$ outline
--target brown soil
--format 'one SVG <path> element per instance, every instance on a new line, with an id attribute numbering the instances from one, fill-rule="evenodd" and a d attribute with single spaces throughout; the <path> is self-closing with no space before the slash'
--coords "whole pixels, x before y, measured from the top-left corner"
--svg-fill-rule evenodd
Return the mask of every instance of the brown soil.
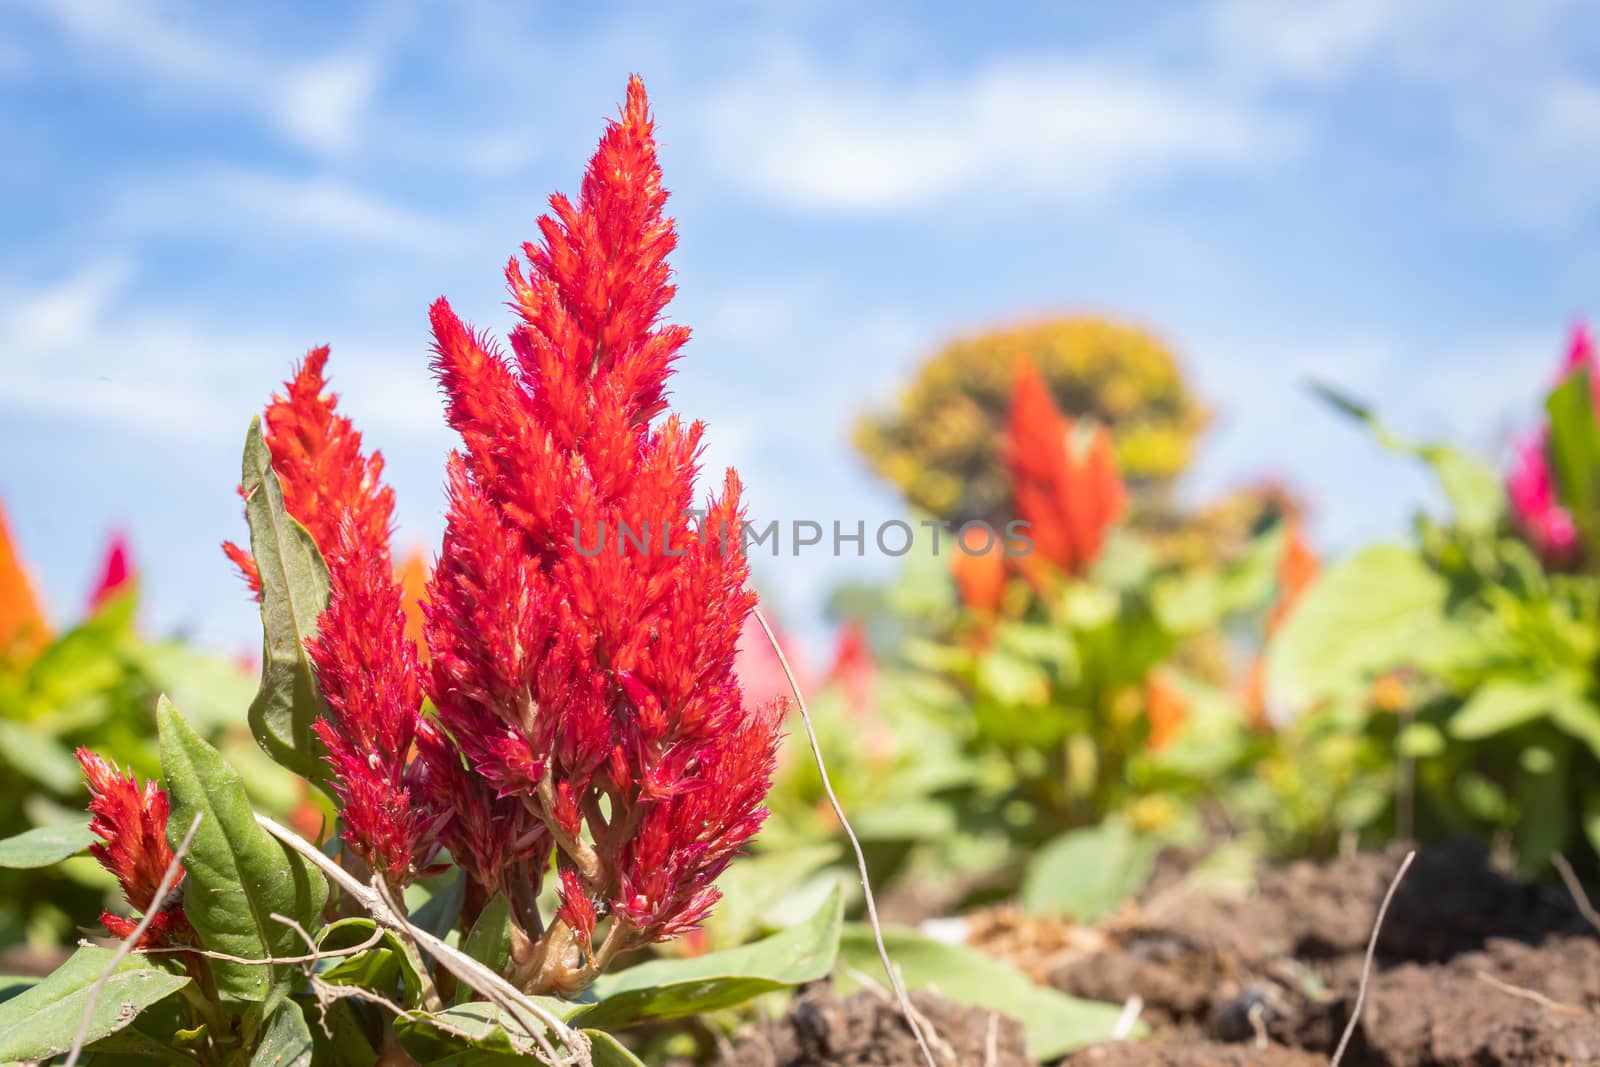
<path id="1" fill-rule="evenodd" d="M 1406 851 L 1398 846 L 1325 864 L 1301 863 L 1262 872 L 1251 895 L 1231 899 L 1205 895 L 1170 877 L 1096 930 L 1075 929 L 997 908 L 972 916 L 973 944 L 1072 994 L 1120 1004 L 1139 996 L 1152 1039 L 1085 1048 L 1063 1060 L 1063 1067 L 1315 1067 L 1326 1064 L 1354 1010 L 1364 955 L 1376 913 Z M 1395 896 L 1382 930 L 1362 1016 L 1342 1067 L 1564 1067 L 1600 1064 L 1600 940 L 1560 886 L 1521 884 L 1494 871 L 1475 846 L 1462 844 L 1421 851 Z M 922 1067 L 921 1054 L 892 1001 L 866 992 L 841 1001 L 827 985 L 808 988 L 784 1017 L 747 1036 L 721 1067 Z M 1026 1064 L 1020 1025 L 918 993 L 915 1002 L 954 1049 L 953 1064 L 1017 1067 Z M 986 1055 L 992 1020 L 996 1052 Z"/>
<path id="2" fill-rule="evenodd" d="M 925 1067 L 925 1059 L 895 1003 L 880 994 L 862 991 L 843 999 L 826 983 L 806 988 L 783 1016 L 746 1035 L 719 1062 L 719 1067 Z M 951 1067 L 988 1064 L 994 1067 L 1031 1067 L 1024 1051 L 1023 1030 L 1017 1022 L 982 1010 L 960 1006 L 927 993 L 912 993 L 913 1006 L 932 1026 L 943 1046 L 935 1048 L 937 1059 Z"/>
<path id="3" fill-rule="evenodd" d="M 1256 892 L 1244 900 L 1218 900 L 1169 889 L 1108 929 L 1112 946 L 1062 962 L 1051 975 L 1053 985 L 1078 995 L 1119 1002 L 1137 994 L 1145 1002 L 1144 1019 L 1169 1040 L 1080 1051 L 1069 1064 L 1287 1064 L 1301 1061 L 1281 1058 L 1290 1048 L 1308 1050 L 1326 1062 L 1353 1010 L 1365 948 L 1378 906 L 1406 850 L 1397 847 L 1320 866 L 1303 862 L 1263 874 Z M 1479 849 L 1461 845 L 1419 852 L 1386 917 L 1363 1017 L 1344 1060 L 1345 1067 L 1485 1067 L 1600 1063 L 1600 944 L 1563 889 L 1514 883 L 1491 870 Z M 1237 1042 L 1231 1051 L 1205 1041 Z"/>

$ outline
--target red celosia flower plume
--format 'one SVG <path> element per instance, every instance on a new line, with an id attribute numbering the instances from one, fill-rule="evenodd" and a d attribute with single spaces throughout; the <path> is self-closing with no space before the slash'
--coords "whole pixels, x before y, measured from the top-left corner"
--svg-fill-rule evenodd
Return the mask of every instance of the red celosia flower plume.
<path id="1" fill-rule="evenodd" d="M 91 613 L 97 610 L 106 602 L 121 593 L 135 578 L 130 561 L 130 552 L 126 535 L 120 532 L 112 536 L 101 570 L 89 600 L 89 608 Z"/>
<path id="2" fill-rule="evenodd" d="M 1126 492 L 1116 468 L 1110 435 L 1103 427 L 1095 429 L 1086 448 L 1080 447 L 1073 423 L 1061 415 L 1050 394 L 1048 384 L 1030 362 L 1020 363 L 1014 386 L 1004 457 L 1013 481 L 1013 494 L 1020 518 L 1030 524 L 1027 532 L 1034 545 L 1033 553 L 1020 557 L 1023 566 L 1037 577 L 1039 559 L 1069 574 L 1081 576 L 1100 554 L 1108 528 L 1120 519 L 1126 507 Z"/>
<path id="3" fill-rule="evenodd" d="M 141 786 L 131 774 L 123 775 L 110 762 L 82 747 L 76 751 L 91 793 L 91 830 L 104 841 L 89 848 L 104 868 L 118 879 L 130 907 L 141 913 L 159 910 L 137 947 L 162 946 L 191 943 L 193 937 L 176 893 L 169 893 L 166 900 L 156 900 L 156 892 L 174 856 L 166 837 L 169 808 L 167 795 L 150 782 Z M 126 938 L 136 929 L 137 921 L 106 912 L 100 918 L 114 937 Z"/>
<path id="4" fill-rule="evenodd" d="M 0 663 L 14 659 L 20 662 L 31 659 L 50 642 L 51 630 L 11 534 L 4 510 L 0 506 Z"/>
<path id="5" fill-rule="evenodd" d="M 407 769 L 420 718 L 421 691 L 415 643 L 408 638 L 403 591 L 391 560 L 389 538 L 394 500 L 392 490 L 381 482 L 382 455 L 363 455 L 361 434 L 337 410 L 337 395 L 325 391 L 324 369 L 330 351 L 324 347 L 312 350 L 265 412 L 264 434 L 288 512 L 310 531 L 329 568 L 330 598 L 309 649 L 330 714 L 314 725 L 333 769 L 332 786 L 342 803 L 345 842 L 397 886 L 409 880 L 428 858 L 417 851 L 429 827 L 426 815 L 413 803 Z M 236 545 L 224 546 L 252 587 L 260 590 L 254 560 Z"/>
<path id="6" fill-rule="evenodd" d="M 448 533 L 428 595 L 429 690 L 442 723 L 474 771 L 506 798 L 517 798 L 549 828 L 559 850 L 563 905 L 544 948 L 519 977 L 530 988 L 568 990 L 585 984 L 617 951 L 676 935 L 698 923 L 716 898 L 711 883 L 760 824 L 779 730 L 775 707 L 746 709 L 733 667 L 741 625 L 753 604 L 741 542 L 740 485 L 731 471 L 697 523 L 690 517 L 702 425 L 652 420 L 664 409 L 666 378 L 688 330 L 657 322 L 673 292 L 666 257 L 677 240 L 665 204 L 644 88 L 633 78 L 622 113 L 602 138 L 575 203 L 557 195 L 539 224 L 542 240 L 506 271 L 518 324 L 510 337 L 514 363 L 461 323 L 443 299 L 432 309 L 437 371 L 464 450 L 451 460 Z M 591 946 L 596 920 L 613 919 L 602 946 Z"/>
<path id="7" fill-rule="evenodd" d="M 386 558 L 393 507 L 393 492 L 381 483 L 383 463 L 380 453 L 365 459 L 361 452 L 361 438 L 348 419 L 336 413 L 337 395 L 326 391 L 324 371 L 330 350 L 325 346 L 310 350 L 281 394 L 273 397 L 265 415 L 263 431 L 283 493 L 286 511 L 306 527 L 326 557 L 338 526 L 349 516 L 360 540 L 382 545 Z M 254 561 L 246 550 L 228 541 L 223 547 L 253 591 L 259 592 L 259 579 Z"/>

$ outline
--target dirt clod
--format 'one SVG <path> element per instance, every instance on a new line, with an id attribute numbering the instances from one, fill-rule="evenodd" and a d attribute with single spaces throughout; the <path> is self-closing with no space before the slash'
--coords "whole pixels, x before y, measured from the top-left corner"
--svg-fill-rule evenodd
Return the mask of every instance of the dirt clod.
<path id="1" fill-rule="evenodd" d="M 923 1056 L 896 1003 L 874 992 L 859 992 L 842 999 L 829 984 L 807 987 L 783 1016 L 745 1035 L 720 1062 L 720 1067 L 925 1067 Z M 973 1067 L 990 1063 L 993 1067 L 1029 1067 L 1020 1023 L 984 1010 L 957 1005 L 926 992 L 912 993 L 913 1005 L 938 1035 L 934 1044 L 940 1060 L 952 1067 Z"/>

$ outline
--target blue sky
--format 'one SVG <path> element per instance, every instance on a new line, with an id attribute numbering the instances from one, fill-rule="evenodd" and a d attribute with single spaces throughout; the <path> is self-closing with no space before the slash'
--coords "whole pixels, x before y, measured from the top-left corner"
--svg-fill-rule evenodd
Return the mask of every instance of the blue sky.
<path id="1" fill-rule="evenodd" d="M 257 622 L 215 544 L 243 530 L 233 489 L 244 425 L 307 347 L 329 342 L 343 404 L 389 460 L 403 543 L 437 540 L 442 456 L 451 443 L 427 371 L 426 305 L 441 292 L 480 326 L 505 327 L 501 270 L 554 189 L 570 191 L 631 70 L 650 88 L 681 237 L 674 318 L 696 331 L 675 383 L 675 406 L 710 423 L 709 464 L 739 466 L 757 516 L 877 521 L 902 512 L 850 452 L 847 427 L 948 335 L 1050 311 L 1098 310 L 1150 325 L 1170 343 L 1217 417 L 1187 491 L 1197 498 L 1266 473 L 1289 478 L 1314 499 L 1316 537 L 1331 550 L 1399 530 L 1427 492 L 1423 479 L 1314 404 L 1300 383 L 1314 375 L 1376 400 L 1395 425 L 1493 451 L 1526 421 L 1573 318 L 1600 309 L 1600 30 L 1581 4 L 1333 0 L 1303 14 L 1282 3 L 971 6 L 966 14 L 919 5 L 827 3 L 623 6 L 534 4 L 194 5 L 108 0 L 12 0 L 0 19 L 0 495 L 59 618 L 78 611 L 108 527 L 127 528 L 147 579 L 149 623 L 192 630 L 223 646 L 251 648 Z M 761 582 L 803 619 L 835 580 L 884 573 L 886 562 L 812 556 L 759 563 Z"/>

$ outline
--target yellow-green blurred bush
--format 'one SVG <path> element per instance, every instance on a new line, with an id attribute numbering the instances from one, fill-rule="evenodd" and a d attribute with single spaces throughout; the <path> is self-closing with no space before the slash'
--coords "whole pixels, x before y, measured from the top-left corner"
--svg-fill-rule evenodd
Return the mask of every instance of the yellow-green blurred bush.
<path id="1" fill-rule="evenodd" d="M 1087 315 L 1044 320 L 956 339 L 937 353 L 922 367 L 892 409 L 863 417 L 856 429 L 854 443 L 876 472 L 895 485 L 912 504 L 940 518 L 958 522 L 979 518 L 990 520 L 1003 515 L 1010 493 L 999 454 L 1016 365 L 1032 361 L 1048 383 L 1057 406 L 1070 417 L 1090 416 L 1112 427 L 1118 463 L 1136 498 L 1164 488 L 1190 463 L 1194 439 L 1207 423 L 1207 414 L 1188 390 L 1173 354 L 1157 337 L 1139 327 Z"/>

